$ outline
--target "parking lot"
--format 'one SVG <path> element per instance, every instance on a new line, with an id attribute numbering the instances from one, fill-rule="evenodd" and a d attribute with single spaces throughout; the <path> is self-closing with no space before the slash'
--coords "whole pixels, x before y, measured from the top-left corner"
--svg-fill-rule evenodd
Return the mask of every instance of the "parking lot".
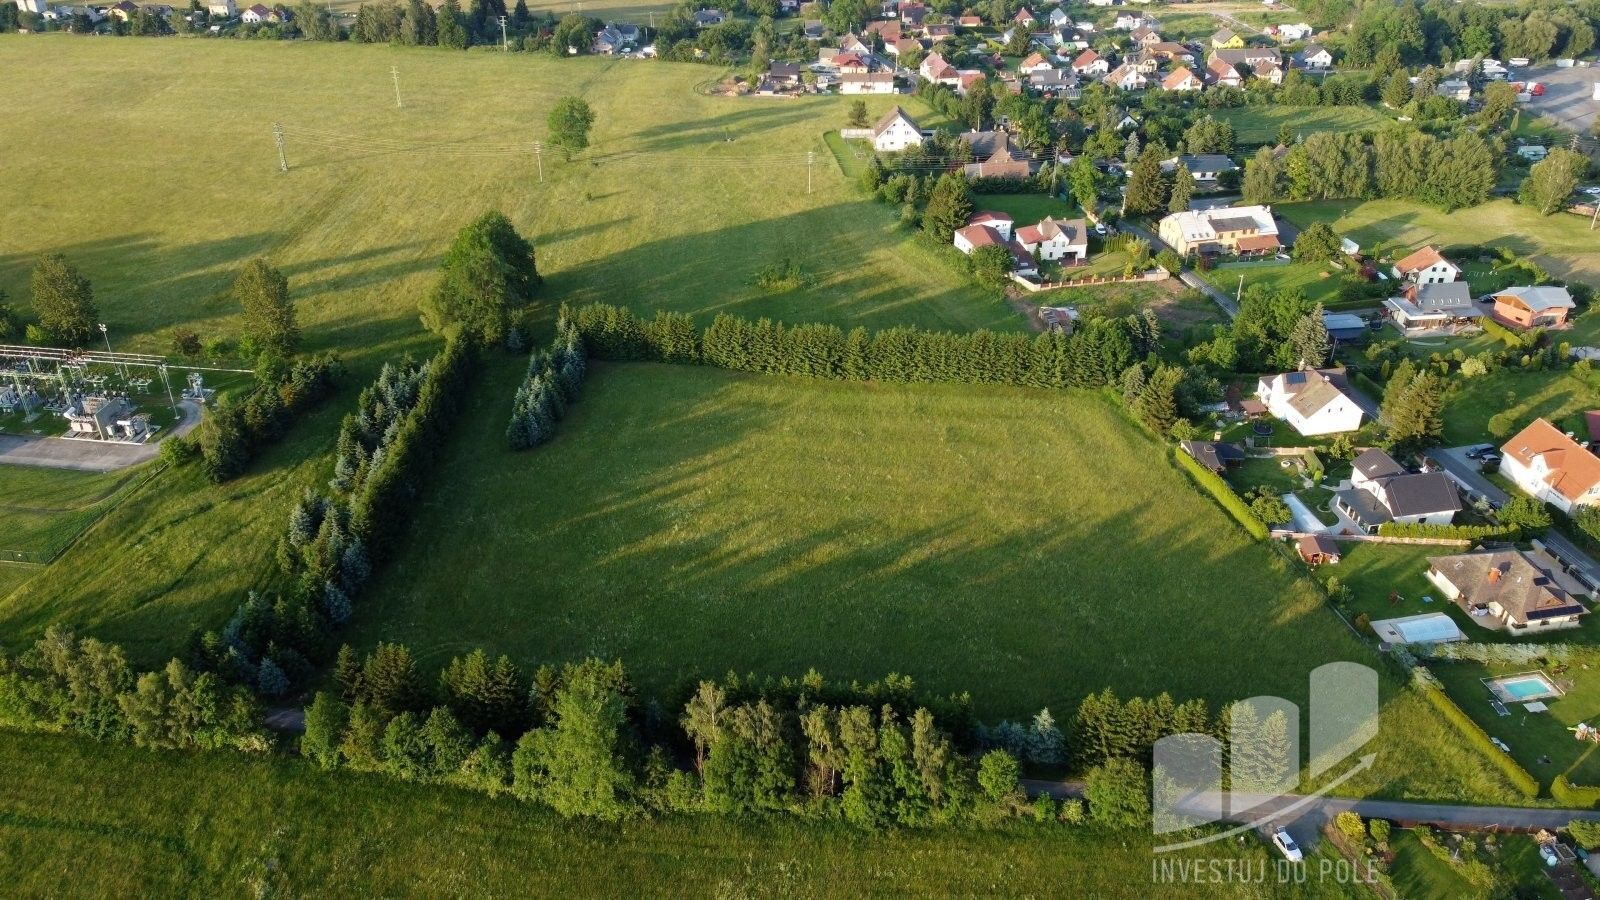
<path id="1" fill-rule="evenodd" d="M 1529 109 L 1583 135 L 1588 135 L 1600 109 L 1600 101 L 1594 100 L 1594 85 L 1600 81 L 1600 67 L 1574 67 L 1569 68 L 1541 67 L 1516 70 L 1511 77 L 1520 81 L 1536 81 L 1546 86 L 1544 95 L 1533 97 L 1524 105 Z"/>

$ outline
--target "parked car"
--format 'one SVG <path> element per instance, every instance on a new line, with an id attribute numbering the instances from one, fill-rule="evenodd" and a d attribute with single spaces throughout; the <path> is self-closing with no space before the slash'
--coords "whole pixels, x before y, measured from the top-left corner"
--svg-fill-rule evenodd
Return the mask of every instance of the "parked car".
<path id="1" fill-rule="evenodd" d="M 1503 458 L 1497 453 L 1489 453 L 1479 458 L 1482 470 L 1486 472 L 1492 472 L 1498 470 Z"/>
<path id="2" fill-rule="evenodd" d="M 1097 223 L 1094 227 L 1094 230 L 1097 235 L 1104 236 L 1108 234 L 1107 228 L 1102 224 Z"/>
<path id="3" fill-rule="evenodd" d="M 1472 446 L 1465 450 L 1465 454 L 1467 458 L 1478 459 L 1488 454 L 1494 453 L 1496 449 L 1494 445 L 1485 443 Z"/>
<path id="4" fill-rule="evenodd" d="M 1303 852 L 1285 829 L 1280 827 L 1273 832 L 1272 839 L 1273 843 L 1290 862 L 1303 862 Z"/>

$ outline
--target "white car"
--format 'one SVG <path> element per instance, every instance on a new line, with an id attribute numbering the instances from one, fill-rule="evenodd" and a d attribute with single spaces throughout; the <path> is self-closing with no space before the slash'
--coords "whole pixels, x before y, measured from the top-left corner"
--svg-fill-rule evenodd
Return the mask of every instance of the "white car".
<path id="1" fill-rule="evenodd" d="M 1590 187 L 1586 187 L 1582 189 L 1582 193 L 1592 196 L 1600 196 L 1600 186 L 1592 186 Z"/>
<path id="2" fill-rule="evenodd" d="M 1285 829 L 1280 827 L 1273 832 L 1272 842 L 1290 862 L 1298 863 L 1303 861 L 1303 852 Z"/>

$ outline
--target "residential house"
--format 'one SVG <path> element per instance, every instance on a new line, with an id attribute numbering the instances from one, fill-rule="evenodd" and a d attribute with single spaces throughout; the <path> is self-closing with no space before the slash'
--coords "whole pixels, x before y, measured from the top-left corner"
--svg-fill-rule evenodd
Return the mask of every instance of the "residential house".
<path id="1" fill-rule="evenodd" d="M 867 34 L 877 34 L 884 43 L 886 47 L 895 43 L 903 37 L 901 25 L 897 19 L 888 21 L 875 21 L 868 23 L 865 29 Z"/>
<path id="2" fill-rule="evenodd" d="M 956 32 L 955 26 L 947 23 L 923 25 L 923 34 L 932 42 L 936 43 L 946 39 L 953 38 Z"/>
<path id="3" fill-rule="evenodd" d="M 127 0 L 122 0 L 108 8 L 108 15 L 113 19 L 123 22 L 131 22 L 137 15 L 139 7 Z"/>
<path id="4" fill-rule="evenodd" d="M 1115 5 L 1116 0 L 1087 0 L 1088 5 L 1095 7 L 1109 7 Z"/>
<path id="5" fill-rule="evenodd" d="M 1472 90 L 1471 85 L 1466 79 L 1447 79 L 1438 83 L 1434 89 L 1435 95 L 1465 103 L 1470 100 Z"/>
<path id="6" fill-rule="evenodd" d="M 886 43 L 886 52 L 897 57 L 923 51 L 925 48 L 921 41 L 913 38 L 903 37 L 891 43 Z"/>
<path id="7" fill-rule="evenodd" d="M 1201 154 L 1197 155 L 1185 155 L 1166 159 L 1161 162 L 1162 172 L 1173 173 L 1180 164 L 1187 169 L 1196 182 L 1205 185 L 1214 185 L 1224 172 L 1237 171 L 1239 167 L 1227 156 L 1218 154 Z"/>
<path id="8" fill-rule="evenodd" d="M 1242 254 L 1275 252 L 1281 247 L 1277 226 L 1270 207 L 1260 205 L 1202 210 L 1191 210 L 1168 215 L 1158 223 L 1158 233 L 1162 241 L 1182 255 L 1194 253 L 1235 253 Z"/>
<path id="9" fill-rule="evenodd" d="M 271 14 L 271 10 L 266 6 L 259 4 L 255 4 L 245 9 L 240 15 L 241 22 L 248 24 L 261 24 L 267 22 Z"/>
<path id="10" fill-rule="evenodd" d="M 1564 327 L 1575 304 L 1567 288 L 1558 286 L 1523 286 L 1504 289 L 1494 295 L 1492 315 L 1495 320 L 1512 327 L 1527 329 L 1536 327 L 1555 328 Z"/>
<path id="11" fill-rule="evenodd" d="M 1029 77 L 1029 87 L 1036 91 L 1069 100 L 1075 100 L 1082 96 L 1077 76 L 1068 70 L 1054 70 L 1036 73 Z"/>
<path id="12" fill-rule="evenodd" d="M 1143 25 L 1131 31 L 1130 38 L 1137 47 L 1147 48 L 1163 42 L 1162 37 L 1152 28 L 1147 25 Z"/>
<path id="13" fill-rule="evenodd" d="M 1600 459 L 1573 438 L 1561 431 L 1541 417 L 1533 422 L 1503 445 L 1499 471 L 1524 492 L 1569 514 L 1577 507 L 1600 503 Z"/>
<path id="14" fill-rule="evenodd" d="M 1261 63 L 1252 70 L 1255 78 L 1261 79 L 1275 85 L 1281 85 L 1284 78 L 1284 69 L 1279 65 L 1270 61 Z"/>
<path id="15" fill-rule="evenodd" d="M 921 3 L 909 2 L 902 2 L 898 8 L 898 16 L 902 23 L 902 29 L 920 30 L 927 13 L 927 7 Z"/>
<path id="16" fill-rule="evenodd" d="M 865 74 L 870 71 L 870 65 L 859 56 L 853 53 L 841 53 L 835 54 L 830 63 L 841 75 L 848 74 Z"/>
<path id="17" fill-rule="evenodd" d="M 1074 23 L 1070 15 L 1062 7 L 1057 7 L 1048 15 L 1047 20 L 1050 26 L 1057 29 L 1072 27 Z"/>
<path id="18" fill-rule="evenodd" d="M 962 29 L 981 29 L 985 23 L 982 17 L 969 15 L 958 17 L 956 25 Z"/>
<path id="19" fill-rule="evenodd" d="M 1224 60 L 1212 56 L 1207 63 L 1207 76 L 1211 84 L 1221 87 L 1240 87 L 1242 83 L 1242 77 L 1235 67 Z"/>
<path id="20" fill-rule="evenodd" d="M 1530 162 L 1538 162 L 1543 160 L 1548 154 L 1548 149 L 1542 145 L 1534 144 L 1526 144 L 1517 147 L 1515 150 L 1516 154 L 1523 159 Z"/>
<path id="21" fill-rule="evenodd" d="M 868 42 L 854 34 L 846 34 L 840 41 L 839 51 L 852 53 L 864 59 L 872 57 L 872 49 Z"/>
<path id="22" fill-rule="evenodd" d="M 1228 28 L 1222 28 L 1211 36 L 1210 45 L 1215 50 L 1244 48 L 1245 44 L 1243 38 Z"/>
<path id="23" fill-rule="evenodd" d="M 1308 44 L 1302 51 L 1294 56 L 1294 64 L 1298 67 L 1310 71 L 1324 71 L 1332 68 L 1334 60 L 1330 51 L 1318 44 Z"/>
<path id="24" fill-rule="evenodd" d="M 972 149 L 975 161 L 962 166 L 963 173 L 970 178 L 1026 178 L 1035 172 L 1036 164 L 1031 156 L 1012 146 L 1005 132 L 968 132 L 960 135 L 960 139 Z"/>
<path id="25" fill-rule="evenodd" d="M 839 80 L 841 94 L 892 94 L 896 92 L 893 72 L 876 72 L 875 73 L 842 75 Z"/>
<path id="26" fill-rule="evenodd" d="M 702 9 L 694 12 L 693 17 L 694 22 L 697 27 L 702 28 L 720 24 L 725 20 L 726 16 L 722 11 L 714 9 Z"/>
<path id="27" fill-rule="evenodd" d="M 1204 468 L 1218 475 L 1222 475 L 1230 468 L 1236 468 L 1244 462 L 1246 455 L 1243 449 L 1237 443 L 1185 440 L 1180 442 L 1180 448 Z"/>
<path id="28" fill-rule="evenodd" d="M 1299 371 L 1259 378 L 1256 394 L 1272 415 L 1286 422 L 1306 437 L 1355 431 L 1359 429 L 1365 413 L 1344 384 L 1342 371 L 1305 368 Z"/>
<path id="29" fill-rule="evenodd" d="M 1215 49 L 1210 55 L 1210 59 L 1220 59 L 1233 66 L 1246 65 L 1254 69 L 1268 63 L 1282 68 L 1283 58 L 1281 52 L 1275 48 L 1265 47 L 1251 47 L 1239 49 Z"/>
<path id="30" fill-rule="evenodd" d="M 1148 77 L 1133 65 L 1129 64 L 1123 64 L 1105 76 L 1102 80 L 1108 85 L 1126 91 L 1140 90 L 1146 87 L 1148 83 Z"/>
<path id="31" fill-rule="evenodd" d="M 1086 49 L 1073 60 L 1072 68 L 1075 73 L 1084 77 L 1095 78 L 1106 75 L 1110 70 L 1109 62 L 1092 49 Z"/>
<path id="32" fill-rule="evenodd" d="M 591 46 L 592 53 L 604 55 L 612 55 L 624 52 L 626 48 L 633 45 L 638 40 L 638 30 L 636 26 L 611 24 L 599 29 Z"/>
<path id="33" fill-rule="evenodd" d="M 43 16 L 48 12 L 48 4 L 47 0 L 16 0 L 16 5 L 20 12 L 31 12 Z"/>
<path id="34" fill-rule="evenodd" d="M 1153 25 L 1154 21 L 1141 13 L 1133 12 L 1118 13 L 1113 24 L 1113 30 L 1131 31 Z"/>
<path id="35" fill-rule="evenodd" d="M 1140 54 L 1143 57 L 1156 59 L 1169 62 L 1181 62 L 1187 64 L 1195 62 L 1194 52 L 1184 45 L 1176 42 L 1162 41 L 1144 47 Z"/>
<path id="36" fill-rule="evenodd" d="M 1026 57 L 1020 64 L 1018 70 L 1021 75 L 1030 75 L 1035 72 L 1052 70 L 1056 67 L 1041 53 L 1035 52 Z"/>
<path id="37" fill-rule="evenodd" d="M 953 245 L 964 254 L 970 255 L 980 248 L 986 246 L 1001 246 L 1012 256 L 1014 272 L 1037 275 L 1038 269 L 1031 256 L 1012 236 L 1013 220 L 1007 214 L 992 212 L 978 212 L 969 219 L 969 224 L 953 233 Z"/>
<path id="38" fill-rule="evenodd" d="M 1400 295 L 1383 302 L 1389 315 L 1402 332 L 1410 336 L 1417 332 L 1450 329 L 1476 323 L 1483 314 L 1474 302 L 1468 284 L 1464 282 L 1447 282 L 1443 283 L 1408 284 Z"/>
<path id="39" fill-rule="evenodd" d="M 1314 28 L 1305 22 L 1292 24 L 1284 24 L 1273 27 L 1269 25 L 1268 33 L 1273 35 L 1278 40 L 1283 43 L 1292 43 L 1304 40 L 1314 33 Z"/>
<path id="40" fill-rule="evenodd" d="M 1036 20 L 1033 15 L 1025 5 L 1013 16 L 1011 20 L 1014 25 L 1025 27 L 1031 27 Z"/>
<path id="41" fill-rule="evenodd" d="M 1475 620 L 1489 628 L 1515 634 L 1575 627 L 1588 611 L 1578 598 L 1584 590 L 1552 562 L 1520 550 L 1482 550 L 1470 553 L 1429 558 L 1428 579 Z"/>
<path id="42" fill-rule="evenodd" d="M 1204 86 L 1200 79 L 1196 76 L 1186 66 L 1179 66 L 1165 77 L 1162 81 L 1161 86 L 1163 90 L 1174 91 L 1199 91 Z"/>
<path id="43" fill-rule="evenodd" d="M 1382 449 L 1371 448 L 1356 456 L 1352 464 L 1351 488 L 1337 493 L 1333 501 L 1337 509 L 1368 532 L 1376 533 L 1381 525 L 1388 523 L 1438 525 L 1450 524 L 1462 505 L 1454 483 L 1445 472 L 1410 473 Z"/>
<path id="44" fill-rule="evenodd" d="M 825 33 L 824 23 L 819 20 L 806 20 L 803 25 L 803 35 L 806 40 L 821 40 Z"/>
<path id="45" fill-rule="evenodd" d="M 871 139 L 875 150 L 882 152 L 897 152 L 913 146 L 920 146 L 923 141 L 923 135 L 917 123 L 907 115 L 901 107 L 895 106 L 873 126 Z"/>
<path id="46" fill-rule="evenodd" d="M 1059 220 L 1048 216 L 1037 224 L 1016 229 L 1015 238 L 1029 254 L 1037 252 L 1040 259 L 1060 262 L 1064 265 L 1074 266 L 1086 263 L 1088 255 L 1088 227 L 1085 219 Z"/>
<path id="47" fill-rule="evenodd" d="M 919 67 L 919 76 L 926 81 L 937 84 L 945 84 L 952 87 L 959 86 L 959 77 L 957 71 L 945 60 L 941 54 L 936 51 L 924 58 Z"/>
<path id="48" fill-rule="evenodd" d="M 1392 267 L 1392 274 L 1396 279 L 1417 285 L 1435 283 L 1444 283 L 1456 281 L 1460 277 L 1461 269 L 1443 257 L 1432 245 L 1421 248 L 1399 261 Z"/>
<path id="49" fill-rule="evenodd" d="M 206 12 L 213 17 L 223 17 L 230 19 L 237 17 L 238 13 L 234 0 L 206 0 Z"/>

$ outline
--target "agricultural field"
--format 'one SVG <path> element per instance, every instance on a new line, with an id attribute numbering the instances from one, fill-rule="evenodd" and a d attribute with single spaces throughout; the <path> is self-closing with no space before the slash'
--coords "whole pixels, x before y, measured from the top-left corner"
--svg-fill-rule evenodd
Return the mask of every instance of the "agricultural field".
<path id="1" fill-rule="evenodd" d="M 388 896 L 426 892 L 447 895 L 694 896 L 1007 894 L 1092 896 L 1107 899 L 1194 896 L 1193 886 L 1153 884 L 1147 836 L 1082 827 L 1018 825 L 994 830 L 906 830 L 863 838 L 858 830 L 824 822 L 701 816 L 616 824 L 567 820 L 514 800 L 343 772 L 324 772 L 294 758 L 251 759 L 227 753 L 170 754 L 54 736 L 0 732 L 0 857 L 7 860 L 8 891 L 19 896 L 207 895 L 312 896 L 332 893 Z M 1226 841 L 1193 852 L 1200 857 L 1238 859 L 1273 872 L 1265 844 Z M 1273 897 L 1360 897 L 1357 888 L 1315 883 L 1277 887 Z M 1207 897 L 1261 897 L 1259 884 L 1246 883 L 1209 889 Z"/>
<path id="2" fill-rule="evenodd" d="M 1274 209 L 1301 229 L 1317 221 L 1327 222 L 1339 235 L 1358 241 L 1364 254 L 1398 258 L 1430 242 L 1441 247 L 1473 245 L 1508 248 L 1529 258 L 1556 277 L 1592 282 L 1600 279 L 1600 242 L 1581 217 L 1563 213 L 1546 217 L 1504 198 L 1450 214 L 1433 207 L 1402 200 L 1346 201 L 1324 201 L 1278 204 Z"/>
<path id="3" fill-rule="evenodd" d="M 1233 124 L 1238 144 L 1245 146 L 1276 143 L 1279 127 L 1287 123 L 1300 138 L 1324 131 L 1353 132 L 1377 130 L 1394 120 L 1376 108 L 1364 106 L 1303 107 L 1262 104 L 1243 107 L 1218 109 L 1210 112 L 1215 118 Z"/>

